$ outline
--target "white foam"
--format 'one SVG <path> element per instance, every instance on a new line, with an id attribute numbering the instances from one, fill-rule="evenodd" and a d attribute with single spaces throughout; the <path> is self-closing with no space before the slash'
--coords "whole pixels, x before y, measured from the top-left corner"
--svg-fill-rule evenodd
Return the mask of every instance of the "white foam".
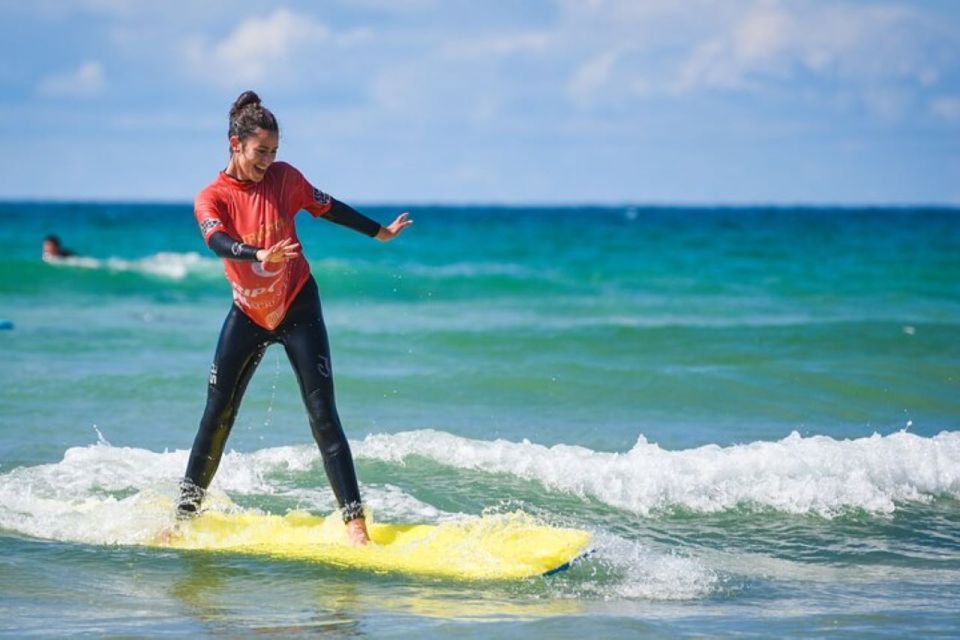
<path id="1" fill-rule="evenodd" d="M 192 273 L 212 273 L 219 265 L 219 261 L 210 258 L 206 258 L 195 252 L 181 253 L 162 252 L 140 259 L 130 260 L 114 257 L 104 259 L 82 256 L 49 259 L 45 260 L 51 265 L 118 272 L 133 272 L 175 280 L 182 280 Z"/>
<path id="2" fill-rule="evenodd" d="M 148 540 L 173 523 L 175 498 L 188 455 L 187 451 L 157 452 L 127 447 L 113 447 L 97 430 L 98 442 L 92 445 L 68 449 L 60 462 L 27 467 L 19 467 L 0 475 L 0 528 L 37 538 L 100 544 L 135 544 Z M 324 514 L 334 512 L 336 504 L 331 490 L 325 481 L 308 488 L 296 486 L 297 475 L 323 467 L 316 446 L 277 447 L 249 453 L 230 452 L 225 455 L 205 501 L 205 507 L 221 510 L 239 509 L 228 496 L 274 496 L 288 499 L 301 508 Z M 380 520 L 391 521 L 435 522 L 460 518 L 463 514 L 445 512 L 419 500 L 395 486 L 362 484 L 361 489 L 367 506 Z"/>
<path id="3" fill-rule="evenodd" d="M 356 457 L 402 463 L 409 455 L 421 456 L 447 466 L 505 474 L 539 482 L 548 489 L 569 493 L 642 515 L 664 509 L 681 508 L 701 512 L 716 512 L 746 505 L 795 513 L 814 513 L 828 517 L 854 508 L 876 513 L 893 513 L 898 501 L 926 500 L 942 494 L 960 498 L 960 432 L 947 432 L 928 438 L 904 432 L 850 440 L 836 440 L 827 436 L 802 437 L 795 432 L 783 440 L 722 447 L 715 445 L 680 451 L 667 451 L 641 437 L 628 453 L 597 452 L 580 446 L 558 445 L 550 447 L 524 442 L 471 440 L 431 429 L 387 435 L 371 435 L 354 447 Z"/>
<path id="4" fill-rule="evenodd" d="M 159 454 L 139 449 L 112 447 L 102 439 L 96 445 L 68 449 L 60 463 L 17 468 L 0 477 L 0 528 L 39 538 L 92 543 L 135 543 L 145 539 L 172 523 L 171 497 L 164 502 L 157 491 L 162 488 L 171 496 L 176 486 L 174 479 L 186 463 L 186 452 Z M 156 488 L 148 491 L 136 491 L 151 486 Z"/>

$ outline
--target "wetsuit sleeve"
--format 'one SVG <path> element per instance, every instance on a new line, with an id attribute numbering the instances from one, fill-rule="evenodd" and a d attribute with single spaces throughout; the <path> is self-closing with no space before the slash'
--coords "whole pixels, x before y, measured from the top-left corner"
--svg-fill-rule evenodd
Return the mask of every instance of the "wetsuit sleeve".
<path id="1" fill-rule="evenodd" d="M 243 261 L 257 261 L 256 255 L 259 248 L 254 246 L 245 244 L 237 241 L 223 231 L 214 231 L 207 242 L 208 246 L 213 250 L 216 255 L 222 258 Z"/>
<path id="2" fill-rule="evenodd" d="M 335 199 L 331 198 L 332 205 L 328 212 L 322 217 L 336 224 L 345 226 L 371 237 L 375 237 L 382 226 L 377 222 L 357 211 L 348 205 Z"/>
<path id="3" fill-rule="evenodd" d="M 364 215 L 342 202 L 335 199 L 328 194 L 310 184 L 298 171 L 290 167 L 297 182 L 297 190 L 299 197 L 299 207 L 308 211 L 315 217 L 322 217 L 341 226 L 345 226 L 371 237 L 375 237 L 381 228 L 379 223 Z"/>

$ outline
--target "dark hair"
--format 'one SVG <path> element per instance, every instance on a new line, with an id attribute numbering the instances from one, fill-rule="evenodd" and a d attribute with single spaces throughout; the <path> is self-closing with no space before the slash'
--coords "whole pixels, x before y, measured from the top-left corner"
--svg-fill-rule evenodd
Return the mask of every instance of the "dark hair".
<path id="1" fill-rule="evenodd" d="M 59 246 L 61 242 L 58 236 L 51 234 L 49 235 L 48 235 L 44 238 L 44 242 L 52 242 Z"/>
<path id="2" fill-rule="evenodd" d="M 260 128 L 268 131 L 279 132 L 279 127 L 276 119 L 272 112 L 262 106 L 260 97 L 254 91 L 245 91 L 236 100 L 230 108 L 228 137 L 237 136 L 241 141 L 253 134 L 256 129 Z"/>

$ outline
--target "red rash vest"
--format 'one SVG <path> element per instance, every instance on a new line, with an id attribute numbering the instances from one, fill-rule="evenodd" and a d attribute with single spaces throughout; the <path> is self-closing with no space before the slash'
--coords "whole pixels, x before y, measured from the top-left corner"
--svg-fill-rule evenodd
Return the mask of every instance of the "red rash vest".
<path id="1" fill-rule="evenodd" d="M 283 162 L 273 162 L 260 182 L 245 182 L 234 179 L 221 171 L 215 180 L 200 192 L 195 201 L 195 215 L 206 243 L 214 232 L 224 232 L 235 240 L 261 248 L 267 248 L 284 239 L 299 243 L 293 218 L 303 208 L 316 217 L 324 216 L 333 207 L 330 196 L 313 187 L 295 167 Z M 263 328 L 273 330 L 281 323 L 290 305 L 310 276 L 309 264 L 301 253 L 294 259 L 281 263 L 265 263 L 224 259 L 225 274 L 232 287 L 234 301 L 250 319 Z"/>

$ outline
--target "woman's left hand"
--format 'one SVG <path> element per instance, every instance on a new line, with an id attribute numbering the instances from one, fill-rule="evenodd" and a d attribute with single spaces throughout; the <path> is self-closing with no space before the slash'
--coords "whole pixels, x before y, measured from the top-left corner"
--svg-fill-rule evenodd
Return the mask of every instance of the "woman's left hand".
<path id="1" fill-rule="evenodd" d="M 382 226 L 375 237 L 382 242 L 387 242 L 397 237 L 404 229 L 413 224 L 413 220 L 408 218 L 409 212 L 402 212 L 389 226 Z"/>

